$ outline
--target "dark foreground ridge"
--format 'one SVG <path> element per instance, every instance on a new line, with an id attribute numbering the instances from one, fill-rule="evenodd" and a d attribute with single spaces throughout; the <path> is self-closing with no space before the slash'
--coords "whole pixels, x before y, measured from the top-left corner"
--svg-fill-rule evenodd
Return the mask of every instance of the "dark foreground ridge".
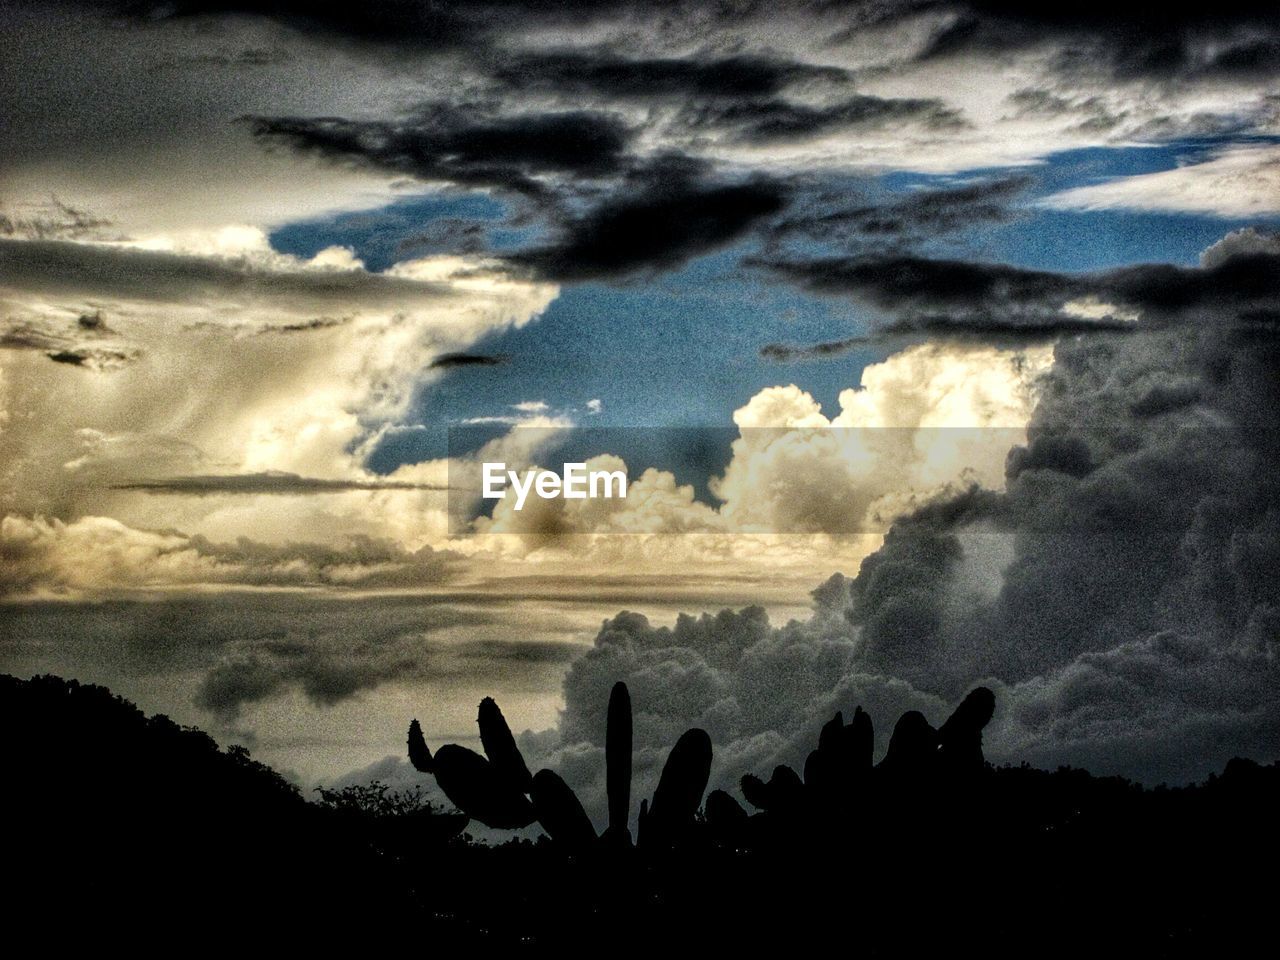
<path id="1" fill-rule="evenodd" d="M 411 761 L 432 775 L 460 813 L 437 810 L 418 794 L 391 794 L 380 786 L 325 792 L 314 802 L 240 748 L 221 750 L 208 735 L 142 712 L 100 687 L 45 676 L 26 681 L 0 676 L 0 715 L 8 744 L 4 864 L 10 923 L 52 943 L 75 939 L 184 952 L 194 946 L 286 943 L 295 948 L 572 947 L 614 957 L 643 949 L 839 952 L 876 957 L 979 953 L 983 956 L 1202 956 L 1270 942 L 1280 767 L 1238 760 L 1196 787 L 1150 789 L 1069 769 L 993 768 L 982 759 L 981 734 L 994 709 L 989 692 L 975 689 L 938 730 L 913 711 L 897 721 L 885 758 L 872 764 L 872 719 L 859 708 L 826 724 L 801 773 L 786 767 L 741 782 L 745 806 L 723 790 L 705 796 L 713 750 L 706 733 L 691 729 L 674 745 L 654 794 L 633 811 L 631 791 L 631 704 L 624 685 L 613 689 L 606 731 L 608 826 L 598 834 L 570 787 L 553 771 L 530 772 L 496 703 L 486 698 L 478 712 L 484 756 L 453 744 L 430 751 L 415 721 L 408 738 Z M 548 836 L 486 847 L 464 833 L 469 817 L 504 830 L 539 822 Z"/>

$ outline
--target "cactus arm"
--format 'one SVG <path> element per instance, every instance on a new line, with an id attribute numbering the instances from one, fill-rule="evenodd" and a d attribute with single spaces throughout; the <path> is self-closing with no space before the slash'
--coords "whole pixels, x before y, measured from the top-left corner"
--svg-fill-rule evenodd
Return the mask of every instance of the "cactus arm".
<path id="1" fill-rule="evenodd" d="M 649 811 L 651 817 L 665 828 L 676 828 L 692 822 L 697 812 L 709 779 L 712 756 L 712 745 L 708 734 L 704 730 L 693 728 L 682 734 L 669 755 L 660 777 Z"/>
<path id="2" fill-rule="evenodd" d="M 532 777 L 502 712 L 492 698 L 486 697 L 480 703 L 477 721 L 484 750 L 497 775 L 504 780 L 511 790 L 525 795 L 532 789 Z"/>
<path id="3" fill-rule="evenodd" d="M 754 774 L 745 774 L 740 781 L 741 788 L 744 798 L 754 807 L 760 810 L 768 809 L 771 799 L 767 784 Z"/>
<path id="4" fill-rule="evenodd" d="M 511 788 L 507 780 L 490 761 L 471 750 L 454 744 L 446 744 L 437 751 L 434 764 L 437 783 L 450 801 L 464 813 L 488 826 L 499 829 L 518 829 L 529 825 L 535 818 L 533 806 L 523 793 Z"/>
<path id="5" fill-rule="evenodd" d="M 417 720 L 413 719 L 409 727 L 407 745 L 410 762 L 415 769 L 423 773 L 432 773 L 434 769 L 434 760 L 425 740 L 420 724 Z"/>
<path id="6" fill-rule="evenodd" d="M 532 804 L 538 820 L 552 840 L 571 850 L 584 850 L 596 839 L 594 828 L 581 803 L 572 790 L 559 775 L 550 770 L 542 769 L 532 778 Z"/>
<path id="7" fill-rule="evenodd" d="M 968 694 L 937 732 L 939 751 L 944 762 L 953 769 L 980 770 L 985 762 L 982 750 L 982 732 L 993 716 L 995 707 L 995 697 L 991 690 L 985 687 L 977 687 Z"/>

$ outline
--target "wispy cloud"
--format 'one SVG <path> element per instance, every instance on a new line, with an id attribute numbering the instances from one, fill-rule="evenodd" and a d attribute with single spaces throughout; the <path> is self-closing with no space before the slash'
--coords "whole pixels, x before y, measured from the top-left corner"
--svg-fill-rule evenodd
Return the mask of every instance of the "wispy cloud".
<path id="1" fill-rule="evenodd" d="M 261 473 L 181 476 L 137 480 L 112 484 L 111 489 L 161 494 L 175 494 L 196 496 L 238 494 L 252 495 L 267 494 L 290 495 L 336 493 L 352 491 L 403 490 L 447 490 L 448 486 L 389 480 L 359 480 L 306 477 L 291 473 L 270 471 Z"/>

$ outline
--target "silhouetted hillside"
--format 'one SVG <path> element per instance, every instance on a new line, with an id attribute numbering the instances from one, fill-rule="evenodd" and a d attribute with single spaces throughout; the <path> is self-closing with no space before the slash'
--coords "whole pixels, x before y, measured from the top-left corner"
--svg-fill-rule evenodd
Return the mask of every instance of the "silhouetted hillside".
<path id="1" fill-rule="evenodd" d="M 638 845 L 625 830 L 630 798 L 630 701 L 620 684 L 609 712 L 610 828 L 598 839 L 567 786 L 548 770 L 530 776 L 492 700 L 479 711 L 486 758 L 445 746 L 432 753 L 416 732 L 409 738 L 414 764 L 428 768 L 475 817 L 540 820 L 556 838 L 482 846 L 461 835 L 467 816 L 435 810 L 417 794 L 391 794 L 378 785 L 323 792 L 315 803 L 241 749 L 220 750 L 209 736 L 144 713 L 104 689 L 46 676 L 27 681 L 0 676 L 0 714 L 9 744 L 5 864 L 12 917 L 59 939 L 84 936 L 99 944 L 168 946 L 284 941 L 294 948 L 351 945 L 439 949 L 450 945 L 571 946 L 610 956 L 665 947 L 686 950 L 833 949 L 866 956 L 908 956 L 973 951 L 990 956 L 1165 956 L 1216 955 L 1269 932 L 1280 768 L 1239 761 L 1198 787 L 1153 790 L 1075 770 L 994 769 L 982 762 L 980 733 L 991 708 L 977 691 L 937 731 L 910 713 L 898 722 L 887 758 L 871 767 L 869 717 L 858 710 L 849 725 L 834 717 L 801 774 L 783 767 L 741 785 L 751 812 L 723 790 L 703 798 L 711 746 L 694 730 L 676 745 L 654 798 L 644 801 Z"/>
<path id="2" fill-rule="evenodd" d="M 324 910 L 369 911 L 383 892 L 360 845 L 338 831 L 326 830 L 328 817 L 273 770 L 252 760 L 243 748 L 220 749 L 207 734 L 178 726 L 164 716 L 150 717 L 104 688 L 48 676 L 25 681 L 0 675 L 0 719 L 9 745 L 5 868 L 10 880 L 12 916 L 70 935 L 139 943 L 149 941 L 231 940 L 269 932 L 303 941 Z"/>

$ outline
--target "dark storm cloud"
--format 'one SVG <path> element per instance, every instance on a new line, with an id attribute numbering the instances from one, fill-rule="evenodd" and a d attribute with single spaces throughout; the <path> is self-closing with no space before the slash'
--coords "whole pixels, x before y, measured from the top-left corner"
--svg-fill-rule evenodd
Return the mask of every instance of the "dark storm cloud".
<path id="1" fill-rule="evenodd" d="M 906 332 L 1041 336 L 1095 330 L 1135 330 L 1135 323 L 1158 326 L 1194 312 L 1212 311 L 1216 322 L 1223 327 L 1238 326 L 1280 299 L 1280 254 L 1250 253 L 1228 258 L 1216 266 L 1191 268 L 1160 264 L 1141 265 L 1088 274 L 1070 274 L 973 261 L 930 259 L 909 255 L 835 257 L 812 260 L 753 260 L 782 278 L 817 293 L 848 296 L 886 313 L 890 321 L 878 330 L 882 335 Z M 1065 307 L 1090 299 L 1112 307 L 1100 316 L 1080 316 Z M 1126 309 L 1140 312 L 1137 322 L 1125 315 Z"/>
<path id="2" fill-rule="evenodd" d="M 1232 349 L 1208 329 L 1171 330 L 1120 340 L 1063 341 L 1028 433 L 1029 443 L 1010 456 L 1008 491 L 992 504 L 991 517 L 1015 534 L 1015 553 L 994 599 L 957 608 L 955 586 L 962 553 L 958 524 L 917 517 L 902 524 L 857 579 L 851 609 L 872 662 L 895 675 L 904 668 L 961 682 L 965 668 L 1025 685 L 1012 718 L 1037 728 L 1062 749 L 1083 749 L 1105 736 L 1167 739 L 1186 767 L 1205 761 L 1175 732 L 1216 714 L 1214 724 L 1251 730 L 1250 717 L 1276 716 L 1280 685 L 1276 667 L 1276 584 L 1268 572 L 1275 558 L 1280 490 L 1268 466 L 1280 452 L 1275 416 L 1280 400 L 1271 370 L 1277 360 L 1275 342 Z M 894 628 L 897 611 L 935 611 L 908 631 Z M 1276 749 L 1274 733 L 1254 740 L 1251 752 Z M 880 569 L 888 571 L 878 592 L 873 588 Z"/>
<path id="3" fill-rule="evenodd" d="M 1012 718 L 1048 736 L 1036 749 L 1085 750 L 1084 741 L 1129 737 L 1172 770 L 1178 748 L 1158 750 L 1145 739 L 1181 741 L 1174 729 L 1193 728 L 1210 713 L 1228 727 L 1230 715 L 1275 716 L 1280 690 L 1275 664 L 1276 583 L 1266 574 L 1275 552 L 1280 489 L 1267 466 L 1280 454 L 1279 395 L 1271 370 L 1277 359 L 1275 341 L 1242 345 L 1223 340 L 1212 318 L 1229 283 L 1222 276 L 1204 278 L 1188 296 L 1185 276 L 1170 300 L 1204 309 L 1205 321 L 1124 338 L 1067 340 L 1059 343 L 1028 432 L 1028 443 L 1008 458 L 1008 491 L 987 503 L 986 520 L 1013 534 L 1014 554 L 996 598 L 961 605 L 956 589 L 967 548 L 959 535 L 968 521 L 922 514 L 898 523 L 881 552 L 865 564 L 851 592 L 850 617 L 861 626 L 865 653 L 874 665 L 897 676 L 908 670 L 959 686 L 967 676 L 988 672 L 1022 687 Z M 1182 742 L 1183 772 L 1199 761 L 1193 739 Z M 1150 297 L 1155 277 L 1122 278 Z M 1275 749 L 1274 740 L 1255 733 L 1251 750 Z M 1237 727 L 1248 740 L 1249 721 Z"/>
<path id="4" fill-rule="evenodd" d="M 1075 117 L 1078 121 L 1075 128 L 1084 133 L 1102 134 L 1113 129 L 1123 121 L 1123 115 L 1112 110 L 1101 97 L 1093 96 L 1078 100 L 1072 100 L 1051 90 L 1032 88 L 1024 88 L 1008 96 L 1007 102 L 1013 109 L 1016 116 Z M 1238 129 L 1241 125 L 1238 118 L 1218 118 L 1202 113 L 1196 115 L 1194 122 L 1197 126 L 1181 131 L 1185 135 L 1204 135 L 1225 132 L 1233 126 Z M 1171 128 L 1164 132 L 1171 136 L 1178 132 Z M 1168 123 L 1167 119 L 1162 118 L 1161 123 Z M 1150 134 L 1154 135 L 1158 132 L 1151 129 Z"/>
<path id="5" fill-rule="evenodd" d="M 263 700 L 275 694 L 284 686 L 286 678 L 278 671 L 255 659 L 246 659 L 234 664 L 227 664 L 216 668 L 207 675 L 196 694 L 195 701 L 197 706 L 227 722 L 235 720 L 238 716 L 242 705 Z"/>
<path id="6" fill-rule="evenodd" d="M 66 340 L 46 330 L 29 323 L 18 323 L 9 325 L 0 332 L 0 349 L 56 351 L 61 350 Z"/>
<path id="7" fill-rule="evenodd" d="M 457 644 L 450 649 L 460 658 L 477 661 L 482 664 L 505 663 L 540 665 L 547 664 L 567 664 L 582 653 L 581 644 L 556 641 L 525 641 L 514 643 L 491 640 L 480 640 Z"/>
<path id="8" fill-rule="evenodd" d="M 265 67 L 291 62 L 292 55 L 282 48 L 255 47 L 237 51 L 233 53 L 205 53 L 175 58 L 172 62 L 156 64 L 152 69 L 158 73 L 194 65 L 235 68 L 248 67 Z"/>
<path id="9" fill-rule="evenodd" d="M 1126 319 L 1107 316 L 1094 319 L 1060 315 L 1007 317 L 985 320 L 981 316 L 960 315 L 946 315 L 924 316 L 884 325 L 877 333 L 877 341 L 899 336 L 920 335 L 964 339 L 977 339 L 1008 345 L 1024 342 L 1041 342 L 1065 335 L 1098 333 L 1125 334 L 1135 332 L 1134 323 Z"/>
<path id="10" fill-rule="evenodd" d="M 88 5 L 118 16 L 132 17 L 150 22 L 187 20 L 215 17 L 257 17 L 273 21 L 305 33 L 336 40 L 347 40 L 413 48 L 436 49 L 478 39 L 485 31 L 489 13 L 503 3 L 485 2 L 452 6 L 426 0 L 395 0 L 366 4 L 351 4 L 333 0 L 165 0 L 89 0 Z"/>
<path id="11" fill-rule="evenodd" d="M 650 0 L 474 0 L 464 3 L 442 3 L 437 0 L 384 0 L 378 3 L 352 5 L 333 0 L 260 0 L 80 0 L 81 4 L 113 14 L 155 22 L 217 17 L 255 17 L 273 21 L 305 34 L 332 41 L 348 41 L 372 47 L 379 54 L 387 50 L 428 51 L 462 47 L 474 50 L 489 47 L 504 37 L 544 27 L 583 28 L 600 22 L 627 23 L 654 29 L 682 23 L 733 25 L 747 19 L 765 20 L 779 14 L 804 16 L 807 10 L 828 8 L 824 0 L 788 0 L 768 5 L 755 2 L 724 4 L 716 0 L 697 0 L 681 4 L 657 3 Z M 888 19 L 884 4 L 874 4 L 878 9 L 857 12 L 858 22 Z"/>
<path id="12" fill-rule="evenodd" d="M 611 277 L 674 268 L 695 257 L 727 245 L 745 236 L 754 225 L 785 207 L 786 193 L 783 184 L 760 176 L 736 183 L 704 175 L 700 166 L 676 158 L 658 162 L 635 173 L 616 192 L 585 214 L 568 220 L 552 243 L 513 255 L 509 260 L 550 278 L 571 281 Z"/>
<path id="13" fill-rule="evenodd" d="M 683 112 L 681 119 L 692 131 L 725 131 L 736 142 L 762 144 L 784 141 L 800 141 L 836 132 L 903 121 L 913 121 L 933 127 L 961 125 L 963 121 L 958 113 L 935 99 L 915 98 L 891 99 L 865 95 L 855 95 L 829 105 L 815 106 L 774 98 L 753 100 L 747 99 L 726 105 L 713 103 L 700 104 Z"/>
<path id="14" fill-rule="evenodd" d="M 196 705 L 227 723 L 235 720 L 244 706 L 265 700 L 291 688 L 298 688 L 316 707 L 331 707 L 398 676 L 406 676 L 414 666 L 411 659 L 387 662 L 374 661 L 362 658 L 337 662 L 325 653 L 300 644 L 292 647 L 279 646 L 272 657 L 252 655 L 222 664 L 209 671 L 196 694 Z"/>
<path id="15" fill-rule="evenodd" d="M 886 323 L 877 327 L 874 333 L 805 345 L 770 343 L 760 348 L 759 354 L 763 359 L 779 362 L 789 362 L 826 359 L 840 356 L 859 347 L 890 344 L 933 336 L 954 340 L 977 340 L 1012 346 L 1049 341 L 1063 335 L 1100 333 L 1125 334 L 1136 332 L 1137 328 L 1132 321 L 1106 318 L 1091 319 L 1063 316 L 1013 321 L 962 319 L 951 316 L 933 316 Z"/>
<path id="16" fill-rule="evenodd" d="M 1063 314 L 1062 305 L 1081 294 L 1074 278 L 1052 272 L 958 260 L 933 260 L 910 255 L 872 256 L 764 263 L 773 274 L 815 293 L 846 296 L 885 312 L 891 319 L 877 330 L 882 334 L 942 332 L 1050 336 L 1059 329 L 1123 329 L 1129 323 L 1116 317 L 1085 321 Z"/>
<path id="17" fill-rule="evenodd" d="M 1010 219 L 1014 214 L 1010 204 L 1033 183 L 1031 176 L 1020 175 L 941 188 L 915 190 L 879 203 L 850 202 L 847 190 L 836 193 L 821 188 L 810 190 L 811 195 L 795 202 L 793 214 L 781 220 L 772 231 L 776 240 L 798 235 L 824 242 L 842 243 L 916 240 L 967 228 L 979 223 L 1000 222 Z"/>
<path id="18" fill-rule="evenodd" d="M 40 208 L 25 215 L 13 214 L 0 211 L 0 237 L 17 237 L 41 240 L 74 240 L 99 237 L 113 225 L 111 221 L 91 214 L 61 201 L 54 195 Z"/>
<path id="19" fill-rule="evenodd" d="M 1161 80 L 1210 79 L 1268 79 L 1280 64 L 1280 13 L 1267 0 L 1235 0 L 1210 7 L 1156 7 L 1088 0 L 1030 4 L 1007 0 L 902 0 L 832 3 L 810 0 L 769 4 L 721 4 L 715 0 L 673 5 L 624 0 L 563 0 L 544 4 L 520 0 L 486 0 L 465 4 L 444 4 L 423 0 L 356 5 L 331 2 L 216 0 L 93 0 L 80 4 L 104 13 L 141 19 L 149 23 L 253 17 L 272 21 L 322 41 L 369 48 L 373 53 L 459 51 L 490 56 L 516 34 L 538 28 L 638 25 L 675 32 L 751 23 L 767 28 L 779 21 L 812 25 L 840 43 L 866 30 L 917 21 L 922 13 L 936 16 L 940 24 L 919 56 L 924 59 L 1036 49 L 1053 50 L 1059 70 Z M 588 91 L 622 99 L 638 89 L 633 63 L 608 52 L 562 51 L 501 60 L 495 71 L 501 79 L 565 93 Z M 759 96 L 796 79 L 784 69 L 751 64 L 747 55 L 706 59 L 704 67 L 658 57 L 649 58 L 655 93 L 682 90 L 705 98 L 736 85 Z"/>
<path id="20" fill-rule="evenodd" d="M 138 355 L 137 351 L 129 350 L 90 347 L 52 351 L 45 354 L 49 359 L 57 363 L 97 370 L 105 370 L 114 369 L 130 363 L 137 359 Z"/>
<path id="21" fill-rule="evenodd" d="M 1280 58 L 1280 14 L 1265 0 L 1236 0 L 1211 7 L 1141 7 L 1090 0 L 1028 4 L 1006 0 L 905 0 L 885 2 L 751 4 L 724 6 L 710 0 L 678 7 L 619 0 L 565 0 L 546 4 L 517 0 L 490 0 L 454 6 L 419 0 L 353 6 L 334 2 L 302 3 L 285 0 L 251 3 L 240 0 L 108 0 L 88 6 L 153 22 L 204 17 L 261 17 L 320 38 L 411 50 L 488 47 L 518 29 L 538 25 L 670 21 L 708 23 L 756 20 L 765 25 L 773 17 L 821 25 L 835 40 L 846 39 L 867 27 L 903 23 L 922 14 L 949 14 L 922 53 L 925 58 L 1058 45 L 1064 67 L 1101 66 L 1118 75 L 1169 78 L 1181 76 L 1268 76 Z M 548 55 L 503 68 L 519 78 L 624 95 L 634 88 L 631 70 L 598 54 L 599 64 L 578 53 L 561 65 Z M 659 59 L 653 69 L 656 85 L 678 85 L 707 96 L 737 80 L 744 88 L 768 90 L 788 79 L 767 70 L 722 73 L 664 66 Z"/>
<path id="22" fill-rule="evenodd" d="M 886 309 L 913 314 L 932 312 L 945 308 L 961 308 L 968 312 L 1024 304 L 1039 305 L 1051 298 L 1062 299 L 1073 295 L 1076 289 L 1073 279 L 1063 274 L 974 261 L 930 259 L 917 256 L 904 255 L 881 257 L 834 257 L 809 260 L 784 260 L 760 263 L 782 278 L 818 293 L 850 296 Z"/>
<path id="23" fill-rule="evenodd" d="M 94 370 L 110 370 L 119 368 L 138 359 L 140 353 L 137 349 L 126 347 L 114 340 L 114 331 L 107 326 L 100 313 L 87 313 L 70 323 L 42 319 L 35 321 L 0 320 L 0 350 L 25 350 L 42 351 L 52 362 Z M 0 310 L 6 306 L 0 301 Z"/>
<path id="24" fill-rule="evenodd" d="M 701 100 L 725 98 L 735 100 L 770 96 L 795 83 L 817 81 L 835 84 L 846 82 L 849 74 L 840 68 L 818 66 L 754 55 L 743 55 L 727 57 L 627 58 L 610 51 L 562 51 L 525 55 L 502 61 L 493 71 L 493 77 L 519 91 L 533 90 L 569 94 L 588 94 L 623 99 L 694 98 Z"/>
<path id="25" fill-rule="evenodd" d="M 316 707 L 332 707 L 389 682 L 455 678 L 472 684 L 500 681 L 531 672 L 562 669 L 582 652 L 580 644 L 552 641 L 522 641 L 482 640 L 455 642 L 432 640 L 429 633 L 447 626 L 480 625 L 489 621 L 488 615 L 460 614 L 443 610 L 428 619 L 423 629 L 415 632 L 384 631 L 374 638 L 357 631 L 346 648 L 333 642 L 332 636 L 321 639 L 299 635 L 254 638 L 237 644 L 234 652 L 207 672 L 196 695 L 196 705 L 228 723 L 237 719 L 243 708 L 297 689 Z"/>
<path id="26" fill-rule="evenodd" d="M 56 351 L 47 354 L 49 359 L 57 363 L 78 366 L 84 365 L 87 359 L 86 355 L 75 351 Z"/>
<path id="27" fill-rule="evenodd" d="M 275 324 L 261 331 L 264 334 L 285 334 L 298 333 L 331 328 L 344 325 L 349 322 L 349 318 L 326 317 L 316 317 L 304 321 L 296 322 Z"/>
<path id="28" fill-rule="evenodd" d="M 787 194 L 784 183 L 761 176 L 731 180 L 716 175 L 710 164 L 674 153 L 644 160 L 626 153 L 632 132 L 613 115 L 581 111 L 541 113 L 481 119 L 438 104 L 424 110 L 416 119 L 397 124 L 322 119 L 254 118 L 254 133 L 332 158 L 367 163 L 429 181 L 498 188 L 535 200 L 553 225 L 552 240 L 506 257 L 508 261 L 551 279 L 569 281 L 613 277 L 677 267 L 688 260 L 740 239 L 758 222 L 784 208 Z"/>
<path id="29" fill-rule="evenodd" d="M 969 0 L 951 7 L 960 14 L 936 34 L 923 55 L 927 58 L 974 52 L 988 52 L 1059 45 L 1059 66 L 1069 70 L 1106 70 L 1119 77 L 1167 79 L 1228 76 L 1266 79 L 1280 60 L 1280 14 L 1274 4 L 1259 0 L 1238 0 L 1208 7 L 1182 6 L 1155 7 L 1107 3 L 1102 0 L 1080 3 L 1061 0 L 1040 4 L 1023 4 L 1006 0 Z"/>
<path id="30" fill-rule="evenodd" d="M 1201 399 L 1202 391 L 1199 383 L 1194 380 L 1183 380 L 1169 383 L 1159 383 L 1152 385 L 1150 389 L 1131 403 L 1130 410 L 1136 417 L 1150 417 L 1157 416 L 1192 405 Z"/>
<path id="31" fill-rule="evenodd" d="M 196 496 L 238 494 L 249 495 L 274 494 L 290 495 L 338 493 L 351 491 L 402 490 L 446 490 L 445 486 L 397 481 L 360 481 L 307 477 L 285 472 L 271 471 L 251 474 L 180 476 L 138 480 L 110 485 L 112 489 L 151 493 Z"/>
<path id="32" fill-rule="evenodd" d="M 555 677 L 582 646 L 570 642 L 510 639 L 513 620 L 502 599 L 487 595 L 360 594 L 339 598 L 300 591 L 247 591 L 218 595 L 173 595 L 141 601 L 119 599 L 83 604 L 72 601 L 8 602 L 4 608 L 0 669 L 16 673 L 55 672 L 90 677 L 113 684 L 120 678 L 162 687 L 197 676 L 196 706 L 229 724 L 247 707 L 297 692 L 319 707 L 334 706 L 392 682 L 423 684 L 477 681 L 499 687 L 529 685 L 554 689 Z M 274 562 L 289 564 L 283 548 Z"/>
<path id="33" fill-rule="evenodd" d="M 620 173 L 627 165 L 626 149 L 633 133 L 619 118 L 609 113 L 577 110 L 554 111 L 503 116 L 485 115 L 485 108 L 439 103 L 424 105 L 415 116 L 398 122 L 345 120 L 340 118 L 255 117 L 249 121 L 256 137 L 285 143 L 300 151 L 412 176 L 423 181 L 502 189 L 535 198 L 546 196 L 550 189 L 539 177 L 551 174 L 581 177 L 600 177 Z"/>
<path id="34" fill-rule="evenodd" d="M 508 363 L 510 358 L 506 355 L 485 354 L 456 352 L 444 354 L 432 361 L 430 369 L 453 369 L 471 367 L 489 367 L 500 366 Z"/>

